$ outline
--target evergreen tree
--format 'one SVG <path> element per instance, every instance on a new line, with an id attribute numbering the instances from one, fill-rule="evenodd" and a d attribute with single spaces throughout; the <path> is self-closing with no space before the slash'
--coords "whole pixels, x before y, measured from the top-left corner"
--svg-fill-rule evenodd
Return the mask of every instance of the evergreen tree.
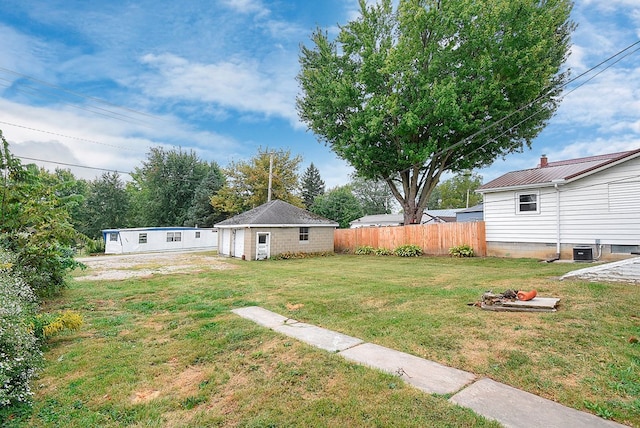
<path id="1" fill-rule="evenodd" d="M 91 238 L 96 239 L 101 238 L 101 230 L 109 228 L 120 228 L 128 226 L 129 196 L 125 189 L 125 185 L 117 172 L 104 172 L 101 177 L 91 182 L 89 193 L 86 200 L 85 209 L 86 214 L 85 229 L 80 231 Z"/>
<path id="2" fill-rule="evenodd" d="M 302 197 L 306 208 L 309 209 L 313 204 L 314 200 L 316 197 L 325 193 L 325 184 L 320 175 L 319 171 L 312 162 L 308 167 L 303 174 L 301 182 Z"/>
<path id="3" fill-rule="evenodd" d="M 211 169 L 208 174 L 195 190 L 192 202 L 187 213 L 187 217 L 184 226 L 213 227 L 215 223 L 223 219 L 224 215 L 213 207 L 210 202 L 212 196 L 216 194 L 224 184 L 224 176 L 221 170 L 215 162 L 211 162 Z"/>

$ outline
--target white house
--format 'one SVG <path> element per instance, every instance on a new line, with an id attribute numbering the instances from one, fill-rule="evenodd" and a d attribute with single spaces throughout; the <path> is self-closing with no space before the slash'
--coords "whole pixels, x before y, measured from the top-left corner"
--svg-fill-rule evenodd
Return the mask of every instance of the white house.
<path id="1" fill-rule="evenodd" d="M 484 216 L 488 255 L 499 256 L 573 259 L 580 260 L 621 258 L 640 251 L 640 149 L 624 152 L 555 162 L 551 162 L 543 155 L 537 168 L 511 172 L 485 184 L 477 190 L 484 198 Z"/>
<path id="2" fill-rule="evenodd" d="M 151 228 L 107 229 L 102 231 L 105 244 L 105 254 L 117 254 L 166 251 L 189 250 L 199 249 L 206 250 L 217 250 L 218 238 L 218 233 L 216 229 L 210 228 L 176 227 L 156 227 Z"/>
<path id="3" fill-rule="evenodd" d="M 387 214 L 367 215 L 350 222 L 350 228 L 369 227 L 398 226 L 404 225 L 404 214 L 400 213 L 401 214 Z M 456 213 L 463 209 L 443 209 L 441 210 L 426 210 L 423 214 L 421 221 L 421 224 L 427 224 L 451 222 L 456 222 Z"/>
<path id="4" fill-rule="evenodd" d="M 221 255 L 249 260 L 262 260 L 285 252 L 302 253 L 333 252 L 334 248 L 334 231 L 339 225 L 335 222 L 302 209 L 280 200 L 273 200 L 253 209 L 223 221 L 215 225 L 219 231 L 219 254 Z"/>

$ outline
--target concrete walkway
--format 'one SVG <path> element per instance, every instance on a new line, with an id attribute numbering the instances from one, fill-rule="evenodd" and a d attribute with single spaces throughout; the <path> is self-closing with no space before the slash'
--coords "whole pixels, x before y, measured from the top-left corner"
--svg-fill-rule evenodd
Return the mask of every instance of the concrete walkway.
<path id="1" fill-rule="evenodd" d="M 615 262 L 594 265 L 590 266 L 570 272 L 564 275 L 561 279 L 581 279 L 591 281 L 619 282 L 640 284 L 640 256 L 631 258 Z"/>
<path id="2" fill-rule="evenodd" d="M 370 343 L 365 343 L 360 339 L 308 324 L 299 322 L 256 306 L 231 310 L 236 314 L 278 332 L 324 350 L 336 353 L 349 360 L 396 375 L 415 387 L 428 393 L 445 394 L 455 394 L 450 398 L 451 402 L 471 409 L 484 417 L 498 421 L 506 427 L 523 428 L 573 428 L 624 427 L 624 425 L 602 419 L 591 414 L 579 411 L 486 378 L 478 379 L 474 374 L 446 366 L 408 354 Z"/>

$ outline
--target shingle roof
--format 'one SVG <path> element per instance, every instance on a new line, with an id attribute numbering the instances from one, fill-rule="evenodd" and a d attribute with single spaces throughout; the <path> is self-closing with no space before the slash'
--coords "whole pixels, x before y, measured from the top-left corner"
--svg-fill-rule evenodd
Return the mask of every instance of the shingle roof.
<path id="1" fill-rule="evenodd" d="M 550 184 L 555 180 L 570 180 L 592 171 L 609 165 L 626 158 L 630 158 L 635 155 L 640 155 L 640 149 L 629 151 L 554 162 L 548 162 L 546 166 L 539 166 L 536 168 L 510 172 L 503 175 L 481 186 L 477 190 L 481 193 L 483 191 L 513 187 L 521 187 L 542 184 Z"/>
<path id="2" fill-rule="evenodd" d="M 273 200 L 253 209 L 240 214 L 225 220 L 215 225 L 216 227 L 235 226 L 276 226 L 293 225 L 326 226 L 337 227 L 339 224 L 323 217 L 294 206 L 286 202 L 279 200 Z"/>

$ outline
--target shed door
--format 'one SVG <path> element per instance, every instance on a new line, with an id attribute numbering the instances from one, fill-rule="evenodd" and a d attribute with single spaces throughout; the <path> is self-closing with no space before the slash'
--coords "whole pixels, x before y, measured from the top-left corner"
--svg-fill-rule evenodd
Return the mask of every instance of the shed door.
<path id="1" fill-rule="evenodd" d="M 266 259 L 270 257 L 270 233 L 264 232 L 258 232 L 257 235 L 256 258 L 256 260 L 262 260 Z"/>
<path id="2" fill-rule="evenodd" d="M 234 252 L 231 256 L 241 258 L 244 254 L 244 229 L 234 229 L 234 235 L 233 244 Z"/>

